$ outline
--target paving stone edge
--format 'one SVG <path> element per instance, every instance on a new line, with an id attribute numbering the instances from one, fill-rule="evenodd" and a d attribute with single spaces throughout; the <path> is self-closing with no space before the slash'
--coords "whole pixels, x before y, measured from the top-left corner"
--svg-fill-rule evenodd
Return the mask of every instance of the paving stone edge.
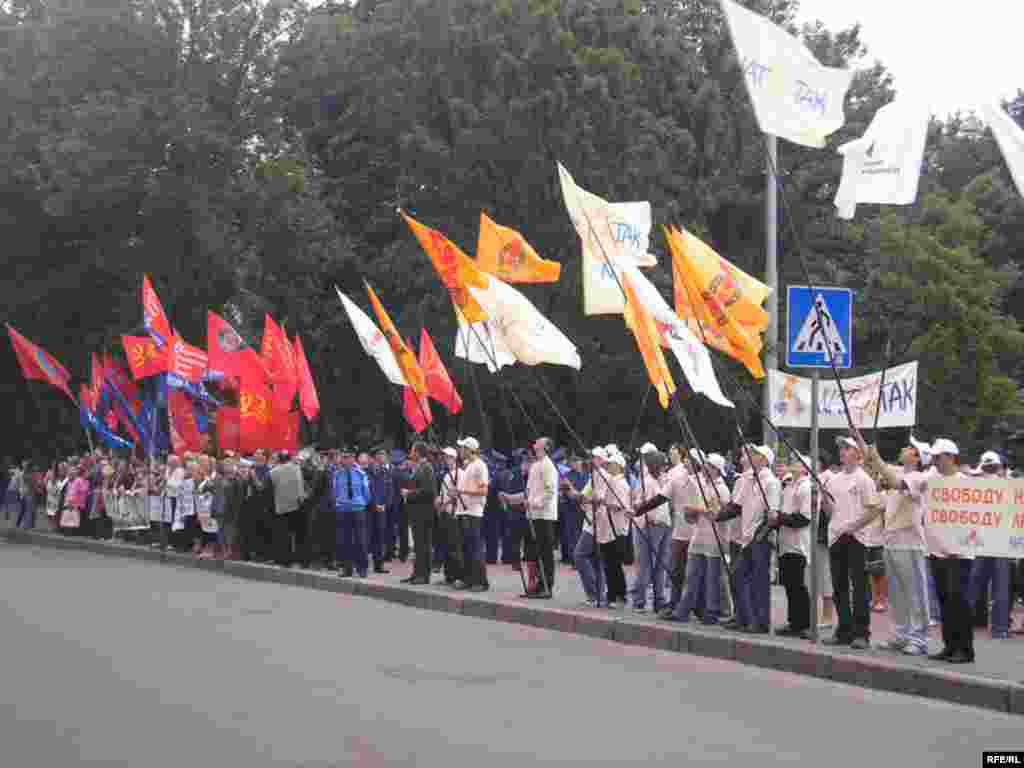
<path id="1" fill-rule="evenodd" d="M 339 578 L 316 572 L 283 569 L 268 565 L 234 561 L 198 560 L 188 555 L 92 540 L 74 539 L 42 532 L 7 528 L 1 535 L 12 543 L 71 549 L 217 572 L 246 579 L 368 597 L 417 608 L 530 626 L 627 644 L 739 662 L 743 664 L 820 678 L 870 689 L 896 692 L 1024 716 L 1024 685 L 944 671 L 910 667 L 875 658 L 816 651 L 768 639 L 726 635 L 687 627 L 668 626 L 630 620 L 628 616 L 581 615 L 558 609 L 436 592 L 430 589 Z"/>

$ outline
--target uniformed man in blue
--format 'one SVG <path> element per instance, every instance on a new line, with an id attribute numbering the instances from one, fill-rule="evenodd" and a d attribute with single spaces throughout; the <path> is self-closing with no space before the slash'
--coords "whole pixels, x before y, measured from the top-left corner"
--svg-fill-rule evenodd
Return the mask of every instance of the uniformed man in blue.
<path id="1" fill-rule="evenodd" d="M 504 536 L 502 546 L 502 562 L 511 565 L 516 569 L 520 569 L 522 543 L 526 520 L 524 508 L 506 505 L 504 511 L 505 515 Z M 510 495 L 525 493 L 527 459 L 525 450 L 517 449 L 509 461 L 509 470 L 501 475 L 499 490 L 504 493 Z"/>
<path id="2" fill-rule="evenodd" d="M 569 470 L 563 474 L 560 467 L 559 521 L 562 558 L 562 563 L 574 566 L 574 555 L 576 544 L 582 531 L 582 517 L 577 499 L 569 493 L 569 488 L 573 489 L 580 494 L 589 482 L 589 474 L 584 471 L 584 462 L 579 456 L 572 456 L 569 461 Z"/>
<path id="3" fill-rule="evenodd" d="M 370 503 L 371 495 L 368 476 L 355 462 L 355 451 L 351 448 L 344 448 L 341 453 L 341 465 L 334 475 L 332 492 L 336 516 L 336 557 L 338 561 L 340 575 L 348 577 L 353 576 L 353 570 L 361 578 L 366 578 L 368 569 L 367 542 L 367 509 Z"/>
<path id="4" fill-rule="evenodd" d="M 371 502 L 368 512 L 368 520 L 370 547 L 374 565 L 374 572 L 380 574 L 390 573 L 383 565 L 391 545 L 388 538 L 388 522 L 389 510 L 394 502 L 395 487 L 393 481 L 391 469 L 388 459 L 388 452 L 381 448 L 375 451 L 369 474 Z"/>
<path id="5" fill-rule="evenodd" d="M 498 498 L 499 482 L 491 482 L 485 506 L 482 528 L 485 545 L 486 564 L 497 564 L 499 549 L 499 545 L 502 540 L 505 526 L 505 518 L 500 500 Z M 507 464 L 507 457 L 497 451 L 491 450 L 483 453 L 481 457 L 485 462 L 491 477 L 497 479 Z"/>

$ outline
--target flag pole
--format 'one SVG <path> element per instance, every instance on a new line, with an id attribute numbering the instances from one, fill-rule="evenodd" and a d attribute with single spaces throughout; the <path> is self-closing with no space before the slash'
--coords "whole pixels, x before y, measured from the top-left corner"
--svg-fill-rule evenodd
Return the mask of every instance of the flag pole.
<path id="1" fill-rule="evenodd" d="M 764 366 L 766 370 L 778 370 L 777 344 L 778 340 L 778 212 L 778 181 L 777 177 L 778 159 L 778 141 L 775 135 L 765 134 L 766 153 L 765 222 L 765 252 L 766 256 L 765 281 L 770 290 L 767 297 L 768 326 L 766 332 Z M 771 413 L 770 377 L 766 375 L 762 390 L 762 415 Z M 769 425 L 762 420 L 762 439 L 766 445 L 769 441 Z"/>

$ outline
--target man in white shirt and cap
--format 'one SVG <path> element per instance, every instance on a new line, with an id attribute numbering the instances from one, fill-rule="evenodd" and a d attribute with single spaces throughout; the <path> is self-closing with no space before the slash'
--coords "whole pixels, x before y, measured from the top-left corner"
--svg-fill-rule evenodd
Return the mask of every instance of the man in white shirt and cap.
<path id="1" fill-rule="evenodd" d="M 556 468 L 549 455 L 551 446 L 550 438 L 540 437 L 531 444 L 531 451 L 535 460 L 530 467 L 527 478 L 526 495 L 527 530 L 524 544 L 527 560 L 537 562 L 540 577 L 539 590 L 525 592 L 524 597 L 548 599 L 552 596 L 555 580 L 554 556 L 555 530 L 558 518 L 558 502 L 559 476 Z"/>
<path id="2" fill-rule="evenodd" d="M 972 612 L 976 610 L 977 603 L 991 591 L 992 608 L 990 619 L 991 635 L 993 639 L 1009 639 L 1011 599 L 1010 598 L 1010 576 L 1013 564 L 1012 559 L 986 556 L 977 556 L 974 561 L 971 573 L 967 597 Z M 998 452 L 989 450 L 981 455 L 978 467 L 981 476 L 992 479 L 1006 477 L 1006 469 L 1002 458 Z"/>
<path id="3" fill-rule="evenodd" d="M 486 591 L 489 587 L 483 556 L 481 530 L 484 508 L 490 482 L 489 470 L 480 456 L 480 443 L 473 437 L 465 437 L 457 442 L 464 465 L 457 482 L 457 498 L 456 515 L 459 522 L 464 552 L 463 583 L 457 587 L 477 592 Z"/>

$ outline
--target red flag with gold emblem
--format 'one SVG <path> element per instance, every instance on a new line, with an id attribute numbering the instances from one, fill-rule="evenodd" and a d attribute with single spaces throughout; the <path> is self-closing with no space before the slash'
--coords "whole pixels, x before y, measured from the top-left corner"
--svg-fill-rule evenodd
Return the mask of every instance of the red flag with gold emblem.
<path id="1" fill-rule="evenodd" d="M 292 346 L 284 332 L 268 313 L 266 316 L 261 348 L 261 355 L 273 393 L 273 399 L 277 409 L 285 412 L 290 411 L 290 407 L 298 388 L 298 379 Z"/>
<path id="2" fill-rule="evenodd" d="M 158 349 L 154 340 L 148 337 L 122 335 L 122 342 L 127 360 L 133 377 L 138 380 L 159 374 L 168 370 L 168 353 L 166 349 Z"/>
<path id="3" fill-rule="evenodd" d="M 239 410 L 239 449 L 242 453 L 249 454 L 259 449 L 268 447 L 272 420 L 272 392 L 267 383 L 265 370 L 259 359 L 246 355 L 240 377 Z"/>

